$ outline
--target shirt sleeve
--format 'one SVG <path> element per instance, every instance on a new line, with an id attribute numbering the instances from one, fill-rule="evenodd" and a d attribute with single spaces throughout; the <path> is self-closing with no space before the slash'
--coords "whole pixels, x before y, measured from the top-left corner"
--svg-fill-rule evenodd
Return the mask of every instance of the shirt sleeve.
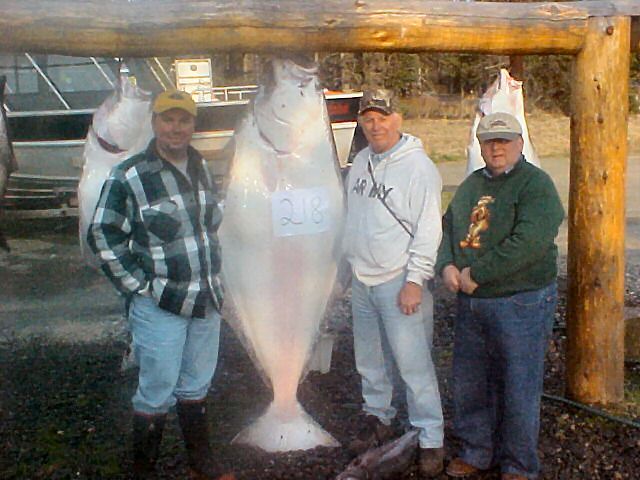
<path id="1" fill-rule="evenodd" d="M 452 229 L 452 217 L 451 208 L 447 208 L 446 212 L 442 219 L 442 240 L 439 247 L 436 264 L 436 274 L 442 275 L 442 272 L 447 265 L 454 264 L 454 255 L 451 243 Z"/>
<path id="2" fill-rule="evenodd" d="M 471 263 L 471 276 L 476 283 L 482 285 L 506 278 L 545 256 L 555 240 L 560 225 L 564 217 L 564 211 L 557 191 L 548 175 L 544 174 L 535 181 L 530 182 L 529 187 L 522 190 L 519 194 L 514 225 L 510 234 L 494 247 Z"/>
<path id="3" fill-rule="evenodd" d="M 441 200 L 442 180 L 437 170 L 434 166 L 426 175 L 418 177 L 412 182 L 409 201 L 414 227 L 413 232 L 414 236 L 409 246 L 409 254 L 407 280 L 420 285 L 434 277 L 436 260 L 438 249 L 442 235 L 441 208 Z"/>
<path id="4" fill-rule="evenodd" d="M 110 280 L 119 291 L 126 294 L 133 294 L 147 287 L 148 281 L 134 254 L 130 251 L 129 244 L 132 232 L 132 202 L 126 188 L 120 180 L 110 177 L 105 183 L 91 224 L 88 231 L 87 238 L 88 244 L 99 260 L 102 269 Z"/>

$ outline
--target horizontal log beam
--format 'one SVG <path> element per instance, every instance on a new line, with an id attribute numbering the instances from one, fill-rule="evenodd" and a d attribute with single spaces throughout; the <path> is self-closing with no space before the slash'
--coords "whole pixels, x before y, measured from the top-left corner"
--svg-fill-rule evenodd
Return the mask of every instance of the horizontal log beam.
<path id="1" fill-rule="evenodd" d="M 636 0 L 589 1 L 556 3 L 474 3 L 420 0 L 326 0 L 320 2 L 292 0 L 134 0 L 112 0 L 107 2 L 92 0 L 0 0 L 0 51 L 11 52 L 55 53 L 84 56 L 172 56 L 190 53 L 208 53 L 217 51 L 272 52 L 303 50 L 313 51 L 440 51 L 503 54 L 576 54 L 583 46 L 588 18 L 595 16 L 640 16 L 640 6 Z M 639 41 L 634 41 L 634 48 L 640 49 Z"/>

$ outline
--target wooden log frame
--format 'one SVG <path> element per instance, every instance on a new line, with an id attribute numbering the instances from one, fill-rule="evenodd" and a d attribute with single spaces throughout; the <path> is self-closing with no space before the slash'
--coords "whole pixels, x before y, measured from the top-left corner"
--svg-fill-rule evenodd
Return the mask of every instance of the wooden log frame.
<path id="1" fill-rule="evenodd" d="M 290 50 L 325 51 L 441 51 L 504 54 L 577 54 L 583 46 L 589 17 L 640 15 L 640 5 L 634 0 L 622 0 L 519 4 L 414 0 L 327 0 L 320 2 L 292 0 L 134 0 L 19 0 L 0 0 L 0 51 L 47 53 L 93 56 L 175 56 L 188 53 L 208 53 L 216 51 L 277 52 Z"/>
<path id="2" fill-rule="evenodd" d="M 624 368 L 624 295 L 625 169 L 627 158 L 628 82 L 630 56 L 628 46 L 630 22 L 629 17 L 591 18 L 584 48 L 574 59 L 572 95 L 569 219 L 568 293 L 567 328 L 567 391 L 571 397 L 590 403 L 620 402 L 623 398 Z"/>
<path id="3" fill-rule="evenodd" d="M 344 51 L 469 52 L 511 55 L 536 54 L 569 54 L 575 56 L 571 127 L 571 179 L 569 215 L 568 392 L 574 399 L 591 403 L 620 402 L 623 394 L 624 209 L 629 51 L 640 51 L 640 3 L 636 0 L 587 1 L 560 3 L 471 3 L 419 0 L 325 0 L 318 2 L 291 0 L 182 0 L 112 0 L 108 2 L 93 0 L 0 0 L 0 51 L 68 54 L 82 56 L 173 56 L 224 51 L 260 52 L 307 51 Z"/>

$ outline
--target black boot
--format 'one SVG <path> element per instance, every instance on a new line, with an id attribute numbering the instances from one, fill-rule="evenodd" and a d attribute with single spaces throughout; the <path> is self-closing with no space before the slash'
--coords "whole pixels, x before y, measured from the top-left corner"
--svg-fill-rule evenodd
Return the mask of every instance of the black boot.
<path id="1" fill-rule="evenodd" d="M 155 478 L 155 465 L 158 458 L 164 427 L 166 415 L 143 415 L 134 413 L 133 420 L 133 476 L 135 480 L 147 480 Z"/>
<path id="2" fill-rule="evenodd" d="M 202 480 L 216 479 L 222 472 L 213 460 L 212 454 L 209 441 L 206 404 L 204 400 L 195 402 L 183 401 L 177 402 L 177 413 L 187 452 L 190 474 L 193 479 Z"/>

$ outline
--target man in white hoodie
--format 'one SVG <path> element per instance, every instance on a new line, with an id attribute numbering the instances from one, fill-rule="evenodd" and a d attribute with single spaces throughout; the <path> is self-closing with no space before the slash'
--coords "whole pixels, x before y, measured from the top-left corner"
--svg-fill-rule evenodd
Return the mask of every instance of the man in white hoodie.
<path id="1" fill-rule="evenodd" d="M 394 360 L 406 388 L 409 420 L 413 427 L 420 430 L 420 471 L 426 477 L 437 476 L 443 470 L 443 417 L 436 375 L 431 356 L 433 328 L 433 300 L 427 284 L 434 276 L 434 266 L 441 235 L 441 178 L 418 138 L 401 132 L 401 115 L 395 110 L 390 92 L 385 90 L 366 91 L 361 100 L 358 121 L 369 144 L 355 158 L 348 176 L 348 211 L 345 238 L 346 257 L 352 268 L 352 305 L 356 366 L 362 380 L 363 410 L 368 414 L 366 423 L 374 438 L 382 442 L 397 411 L 391 405 L 393 386 L 389 374 Z"/>

